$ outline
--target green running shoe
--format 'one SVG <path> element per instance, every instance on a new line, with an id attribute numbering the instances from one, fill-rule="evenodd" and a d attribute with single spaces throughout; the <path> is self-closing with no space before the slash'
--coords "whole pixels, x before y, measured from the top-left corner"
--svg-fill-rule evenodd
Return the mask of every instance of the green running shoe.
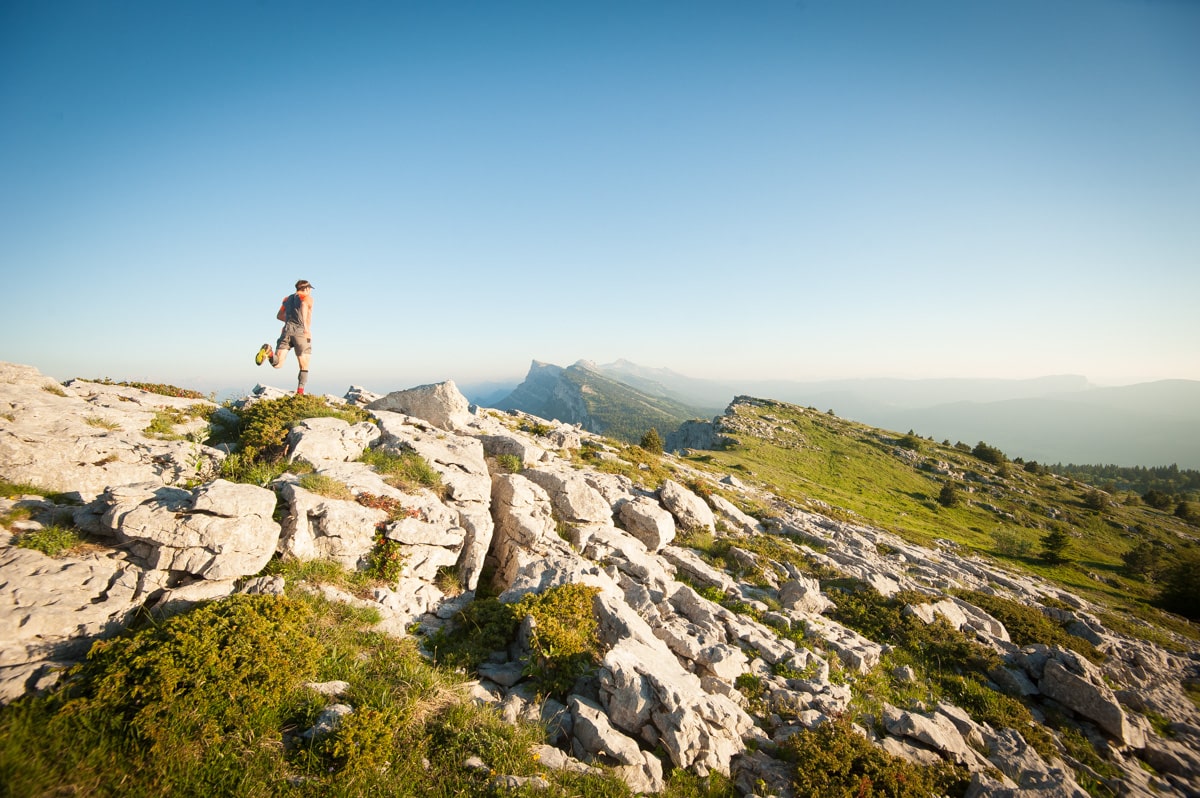
<path id="1" fill-rule="evenodd" d="M 261 365 L 264 361 L 264 360 L 273 354 L 269 345 L 264 343 L 258 352 L 256 353 L 255 360 L 256 365 Z"/>

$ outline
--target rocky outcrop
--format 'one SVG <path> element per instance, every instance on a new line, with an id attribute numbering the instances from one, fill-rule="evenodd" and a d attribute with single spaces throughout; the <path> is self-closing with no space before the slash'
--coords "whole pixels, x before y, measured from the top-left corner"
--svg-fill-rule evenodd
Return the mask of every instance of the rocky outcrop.
<path id="1" fill-rule="evenodd" d="M 29 368 L 0 365 L 13 381 L 0 385 L 0 434 L 17 460 L 0 459 L 0 478 L 27 482 L 28 446 L 42 446 L 45 462 L 62 464 L 55 489 L 79 478 L 81 504 L 34 495 L 0 503 L 0 701 L 51 685 L 58 667 L 82 658 L 92 641 L 120 630 L 135 611 L 218 599 L 235 591 L 281 592 L 281 579 L 255 576 L 271 556 L 330 560 L 349 568 L 362 568 L 380 536 L 399 544 L 405 564 L 398 582 L 357 597 L 326 585 L 294 586 L 379 612 L 381 632 L 405 636 L 415 623 L 426 629 L 445 627 L 471 599 L 487 564 L 502 602 L 572 583 L 591 584 L 602 649 L 594 675 L 579 680 L 562 700 L 539 698 L 529 679 L 527 639 L 497 651 L 477 675 L 476 699 L 493 703 L 504 718 L 545 723 L 553 747 L 540 754 L 548 767 L 580 770 L 608 766 L 638 793 L 661 790 L 670 767 L 728 774 L 740 791 L 789 795 L 788 765 L 772 756 L 782 742 L 854 708 L 850 683 L 867 677 L 919 681 L 916 670 L 880 675 L 886 648 L 827 616 L 834 604 L 810 564 L 893 596 L 902 590 L 926 596 L 904 610 L 927 624 L 944 621 L 999 651 L 1004 663 L 989 674 L 995 686 L 1083 729 L 1124 773 L 1131 794 L 1187 795 L 1200 776 L 1200 716 L 1182 683 L 1198 674 L 1197 659 L 1105 629 L 1098 611 L 1081 598 L 944 547 L 917 547 L 887 532 L 791 507 L 763 493 L 755 497 L 779 514 L 759 522 L 721 496 L 704 497 L 682 485 L 701 485 L 685 461 L 663 459 L 675 475 L 656 491 L 568 459 L 589 433 L 492 411 L 466 412 L 449 387 L 377 397 L 359 387 L 347 401 L 375 404 L 370 424 L 316 418 L 295 425 L 288 439 L 289 459 L 347 487 L 351 499 L 319 495 L 292 473 L 265 487 L 237 484 L 155 461 L 119 473 L 96 464 L 64 466 L 99 426 L 68 426 L 58 415 L 102 408 L 111 451 L 148 446 L 138 426 L 156 400 L 130 389 L 79 383 L 64 387 L 65 397 L 42 389 L 53 384 Z M 972 773 L 971 795 L 1082 795 L 1066 762 L 1037 754 L 1016 730 L 993 728 L 947 702 L 882 707 L 870 733 L 883 749 L 918 762 L 953 761 Z M 1098 665 L 1057 647 L 1012 645 L 1005 626 L 949 589 L 983 590 L 1041 608 L 1091 640 L 1108 656 Z M 397 487 L 359 458 L 368 448 L 418 453 L 441 478 L 443 488 Z M 70 522 L 94 536 L 89 552 L 59 559 L 12 545 L 33 530 Z M 682 546 L 674 539 L 678 528 L 713 532 L 725 559 Z M 451 599 L 442 578 L 452 569 L 467 592 Z M 1155 715 L 1172 720 L 1171 737 L 1160 736 L 1145 718 Z M 518 458 L 520 473 L 496 467 L 501 453 Z M 730 478 L 720 486 L 748 498 L 752 489 Z M 329 728 L 344 710 L 330 702 Z"/>
<path id="2" fill-rule="evenodd" d="M 457 527 L 462 530 L 463 541 L 455 563 L 461 585 L 472 591 L 477 585 L 492 538 L 494 523 L 490 512 L 491 480 L 482 444 L 478 439 L 464 435 L 448 435 L 406 416 L 381 410 L 375 413 L 382 434 L 379 449 L 416 452 L 440 474 L 445 490 L 445 504 L 457 513 Z"/>
<path id="3" fill-rule="evenodd" d="M 715 519 L 712 509 L 697 495 L 673 480 L 666 479 L 659 488 L 660 500 L 663 505 L 674 516 L 679 527 L 688 531 L 715 531 Z"/>
<path id="4" fill-rule="evenodd" d="M 299 422 L 290 430 L 288 437 L 289 461 L 305 461 L 318 468 L 326 464 L 357 460 L 370 445 L 377 441 L 381 433 L 375 424 L 364 422 L 352 425 L 343 419 L 330 417 L 306 419 Z"/>
<path id="5" fill-rule="evenodd" d="M 111 488 L 76 516 L 81 526 L 94 533 L 113 537 L 117 545 L 127 548 L 131 560 L 152 571 L 165 572 L 173 577 L 224 580 L 253 575 L 263 568 L 275 552 L 281 528 L 272 518 L 276 503 L 275 494 L 270 490 L 218 479 L 190 491 L 152 483 Z"/>
<path id="6" fill-rule="evenodd" d="M 620 521 L 626 530 L 650 549 L 654 551 L 659 551 L 674 539 L 676 531 L 674 516 L 657 502 L 649 498 L 637 496 L 620 503 L 617 514 Z"/>
<path id="7" fill-rule="evenodd" d="M 209 411 L 216 406 L 208 401 L 164 396 L 126 387 L 74 380 L 62 386 L 31 367 L 0 362 L 0 479 L 19 484 L 28 484 L 59 492 L 73 493 L 87 502 L 109 487 L 150 482 L 179 485 L 213 476 L 224 454 L 197 441 L 208 425 L 200 414 L 187 414 L 193 406 Z M 147 431 L 160 413 L 166 412 L 179 422 L 171 427 L 177 439 L 164 439 L 157 433 Z"/>
<path id="8" fill-rule="evenodd" d="M 459 431 L 467 428 L 471 422 L 470 405 L 452 380 L 419 387 L 390 393 L 383 397 L 367 404 L 367 409 L 374 411 L 386 411 L 416 417 L 447 431 Z"/>
<path id="9" fill-rule="evenodd" d="M 0 548 L 0 684 L 0 702 L 7 702 L 29 691 L 45 688 L 57 682 L 57 668 L 83 657 L 94 640 L 118 632 L 146 599 L 143 569 L 121 559 L 102 554 L 54 559 L 33 550 L 4 546 Z"/>

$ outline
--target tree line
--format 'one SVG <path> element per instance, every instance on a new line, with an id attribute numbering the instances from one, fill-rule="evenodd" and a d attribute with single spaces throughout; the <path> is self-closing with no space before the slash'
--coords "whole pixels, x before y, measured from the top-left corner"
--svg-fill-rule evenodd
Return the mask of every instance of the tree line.
<path id="1" fill-rule="evenodd" d="M 1078 465 L 1073 463 L 1067 465 L 1059 464 L 1045 466 L 1046 469 L 1056 474 L 1099 487 L 1110 486 L 1118 490 L 1135 491 L 1141 495 L 1152 491 L 1182 498 L 1185 494 L 1200 494 L 1200 471 L 1189 469 L 1180 469 L 1176 463 L 1166 466 L 1147 467 L 1139 466 L 1128 467 L 1113 465 Z"/>

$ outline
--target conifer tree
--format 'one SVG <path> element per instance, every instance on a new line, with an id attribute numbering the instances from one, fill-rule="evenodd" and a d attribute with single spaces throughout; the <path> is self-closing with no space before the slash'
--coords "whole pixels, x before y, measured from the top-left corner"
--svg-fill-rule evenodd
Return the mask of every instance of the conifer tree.
<path id="1" fill-rule="evenodd" d="M 653 454 L 662 454 L 664 450 L 663 442 L 657 430 L 652 427 L 645 434 L 642 438 L 640 444 L 641 448 Z"/>
<path id="2" fill-rule="evenodd" d="M 1041 553 L 1042 559 L 1051 564 L 1061 564 L 1067 562 L 1066 550 L 1070 544 L 1070 534 L 1061 527 L 1056 525 L 1050 532 L 1041 538 L 1043 549 Z"/>

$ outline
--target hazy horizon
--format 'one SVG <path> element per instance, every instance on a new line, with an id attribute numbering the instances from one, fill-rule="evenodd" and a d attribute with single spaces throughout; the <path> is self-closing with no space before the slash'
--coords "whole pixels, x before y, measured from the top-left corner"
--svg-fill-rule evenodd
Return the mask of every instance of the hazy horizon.
<path id="1" fill-rule="evenodd" d="M 316 285 L 310 391 L 342 394 L 351 383 L 381 391 L 450 379 L 465 383 L 521 379 L 533 358 L 555 363 L 632 361 L 703 379 L 1023 378 L 1076 373 L 1099 385 L 1200 378 L 1200 102 L 1200 4 L 1114 0 L 913 0 L 821 0 L 735 4 L 715 0 L 441 3 L 407 1 L 334 4 L 189 0 L 111 4 L 66 0 L 0 7 L 0 263 L 7 297 L 0 319 L 0 359 L 33 365 L 51 376 L 153 381 L 189 385 L 295 387 L 295 357 L 279 372 L 253 366 L 254 351 L 280 333 L 274 310 L 301 277 Z"/>
<path id="2" fill-rule="evenodd" d="M 949 381 L 973 382 L 977 381 L 1028 382 L 1060 378 L 1078 378 L 1084 380 L 1089 388 L 1112 388 L 1176 380 L 1185 378 L 1166 378 L 1103 383 L 1081 374 L 1046 374 L 1027 377 L 986 377 L 943 375 L 926 377 L 899 377 L 891 375 L 871 375 L 805 379 L 782 378 L 777 376 L 743 377 L 700 377 L 680 371 L 668 365 L 650 365 L 622 357 L 604 363 L 588 358 L 576 358 L 568 362 L 554 363 L 538 358 L 531 358 L 521 373 L 496 378 L 464 379 L 449 373 L 433 382 L 452 380 L 469 394 L 479 394 L 490 386 L 496 389 L 507 386 L 514 387 L 524 380 L 533 361 L 566 368 L 580 361 L 590 361 L 604 368 L 624 361 L 645 369 L 667 371 L 678 377 L 717 384 L 750 386 L 773 382 L 817 385 L 892 380 L 915 383 Z M 285 390 L 291 390 L 295 372 L 294 359 L 282 370 L 259 369 L 257 373 L 261 378 L 244 383 L 225 383 L 199 376 L 171 381 L 151 373 L 132 375 L 106 374 L 51 374 L 34 363 L 26 363 L 61 381 L 73 378 L 126 381 L 166 382 L 182 387 L 215 394 L 219 400 L 243 397 L 258 383 Z M 380 374 L 378 379 L 350 379 L 340 386 L 323 386 L 330 381 L 325 379 L 311 387 L 310 393 L 327 393 L 341 397 L 353 385 L 378 393 L 402 390 L 426 383 L 408 382 Z M 761 398 L 781 398 L 766 396 Z"/>

